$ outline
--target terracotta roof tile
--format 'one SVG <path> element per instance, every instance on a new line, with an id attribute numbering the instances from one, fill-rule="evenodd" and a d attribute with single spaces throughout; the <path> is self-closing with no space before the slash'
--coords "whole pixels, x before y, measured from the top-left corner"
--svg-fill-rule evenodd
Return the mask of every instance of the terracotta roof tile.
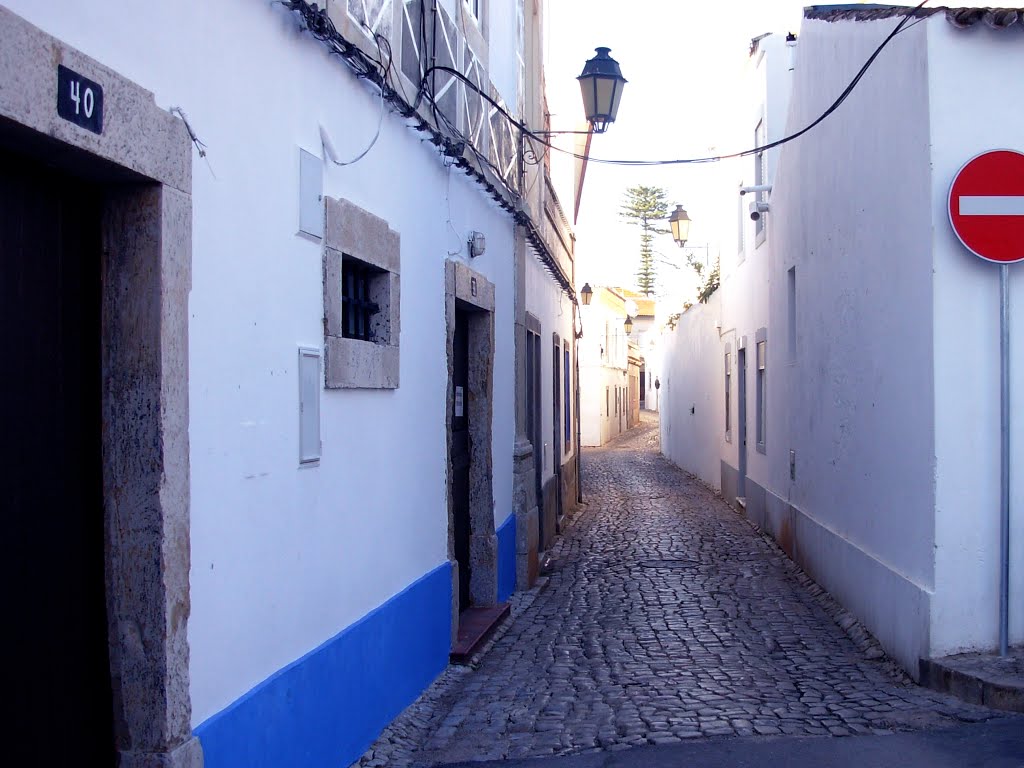
<path id="1" fill-rule="evenodd" d="M 926 18 L 939 13 L 944 13 L 949 22 L 959 28 L 966 28 L 982 23 L 996 29 L 1006 28 L 1016 24 L 1024 25 L 1024 8 L 961 7 L 957 8 L 942 7 L 917 9 L 911 6 L 899 6 L 856 4 L 845 4 L 841 5 L 818 5 L 806 7 L 804 12 L 805 18 L 832 22 L 846 20 L 863 21 L 885 19 L 909 14 L 917 18 Z"/>

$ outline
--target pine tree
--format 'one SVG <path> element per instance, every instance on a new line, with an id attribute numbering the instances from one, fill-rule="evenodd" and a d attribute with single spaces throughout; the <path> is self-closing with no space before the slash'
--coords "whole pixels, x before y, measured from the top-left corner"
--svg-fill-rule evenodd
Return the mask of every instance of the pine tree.
<path id="1" fill-rule="evenodd" d="M 656 227 L 655 222 L 666 219 L 669 213 L 665 190 L 661 188 L 638 185 L 626 189 L 626 201 L 620 212 L 621 217 L 641 228 L 640 255 L 637 282 L 639 291 L 647 295 L 654 293 L 656 285 L 656 273 L 652 245 L 653 235 L 669 233 L 668 229 Z"/>

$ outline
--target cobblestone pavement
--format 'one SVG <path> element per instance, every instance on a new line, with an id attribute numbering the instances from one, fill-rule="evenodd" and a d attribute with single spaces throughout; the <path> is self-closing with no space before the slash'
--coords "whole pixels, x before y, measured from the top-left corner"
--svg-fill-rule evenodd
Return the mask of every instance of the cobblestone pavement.
<path id="1" fill-rule="evenodd" d="M 554 560 L 546 588 L 516 596 L 512 619 L 473 668 L 452 668 L 384 733 L 360 762 L 365 766 L 404 766 L 623 749 L 632 745 L 675 743 L 686 739 L 726 735 L 845 735 L 919 729 L 994 718 L 1001 714 L 916 687 L 888 660 L 871 637 L 777 548 L 709 489 L 665 460 L 658 451 L 656 423 L 645 413 L 645 423 L 603 448 L 585 451 L 583 463 L 584 507 L 553 550 Z"/>

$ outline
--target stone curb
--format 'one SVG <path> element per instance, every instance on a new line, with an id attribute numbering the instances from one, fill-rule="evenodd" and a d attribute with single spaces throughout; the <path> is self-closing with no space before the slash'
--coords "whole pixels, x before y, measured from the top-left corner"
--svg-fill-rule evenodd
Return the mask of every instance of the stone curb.
<path id="1" fill-rule="evenodd" d="M 968 703 L 982 705 L 996 709 L 1013 712 L 1024 713 L 1024 680 L 1020 683 L 1002 683 L 991 680 L 953 668 L 936 659 L 921 659 L 920 664 L 921 685 L 936 691 L 950 694 Z"/>

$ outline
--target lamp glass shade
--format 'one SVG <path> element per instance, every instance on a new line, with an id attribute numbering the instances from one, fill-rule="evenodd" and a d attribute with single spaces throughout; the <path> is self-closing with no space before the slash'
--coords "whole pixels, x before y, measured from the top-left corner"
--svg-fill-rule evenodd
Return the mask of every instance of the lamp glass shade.
<path id="1" fill-rule="evenodd" d="M 627 335 L 631 334 L 633 327 L 633 322 L 631 317 L 627 316 L 624 325 L 624 330 Z"/>
<path id="2" fill-rule="evenodd" d="M 685 244 L 689 237 L 689 232 L 691 220 L 682 205 L 677 205 L 669 218 L 670 227 L 674 241 L 681 247 Z"/>
<path id="3" fill-rule="evenodd" d="M 582 300 L 582 304 L 586 306 L 590 305 L 593 295 L 593 291 L 589 284 L 590 283 L 585 283 L 583 287 L 580 292 Z"/>
<path id="4" fill-rule="evenodd" d="M 627 81 L 622 75 L 618 63 L 608 55 L 610 48 L 598 47 L 596 56 L 587 61 L 582 73 L 577 79 L 580 84 L 586 118 L 591 124 L 595 133 L 603 133 L 616 117 L 624 85 Z"/>

